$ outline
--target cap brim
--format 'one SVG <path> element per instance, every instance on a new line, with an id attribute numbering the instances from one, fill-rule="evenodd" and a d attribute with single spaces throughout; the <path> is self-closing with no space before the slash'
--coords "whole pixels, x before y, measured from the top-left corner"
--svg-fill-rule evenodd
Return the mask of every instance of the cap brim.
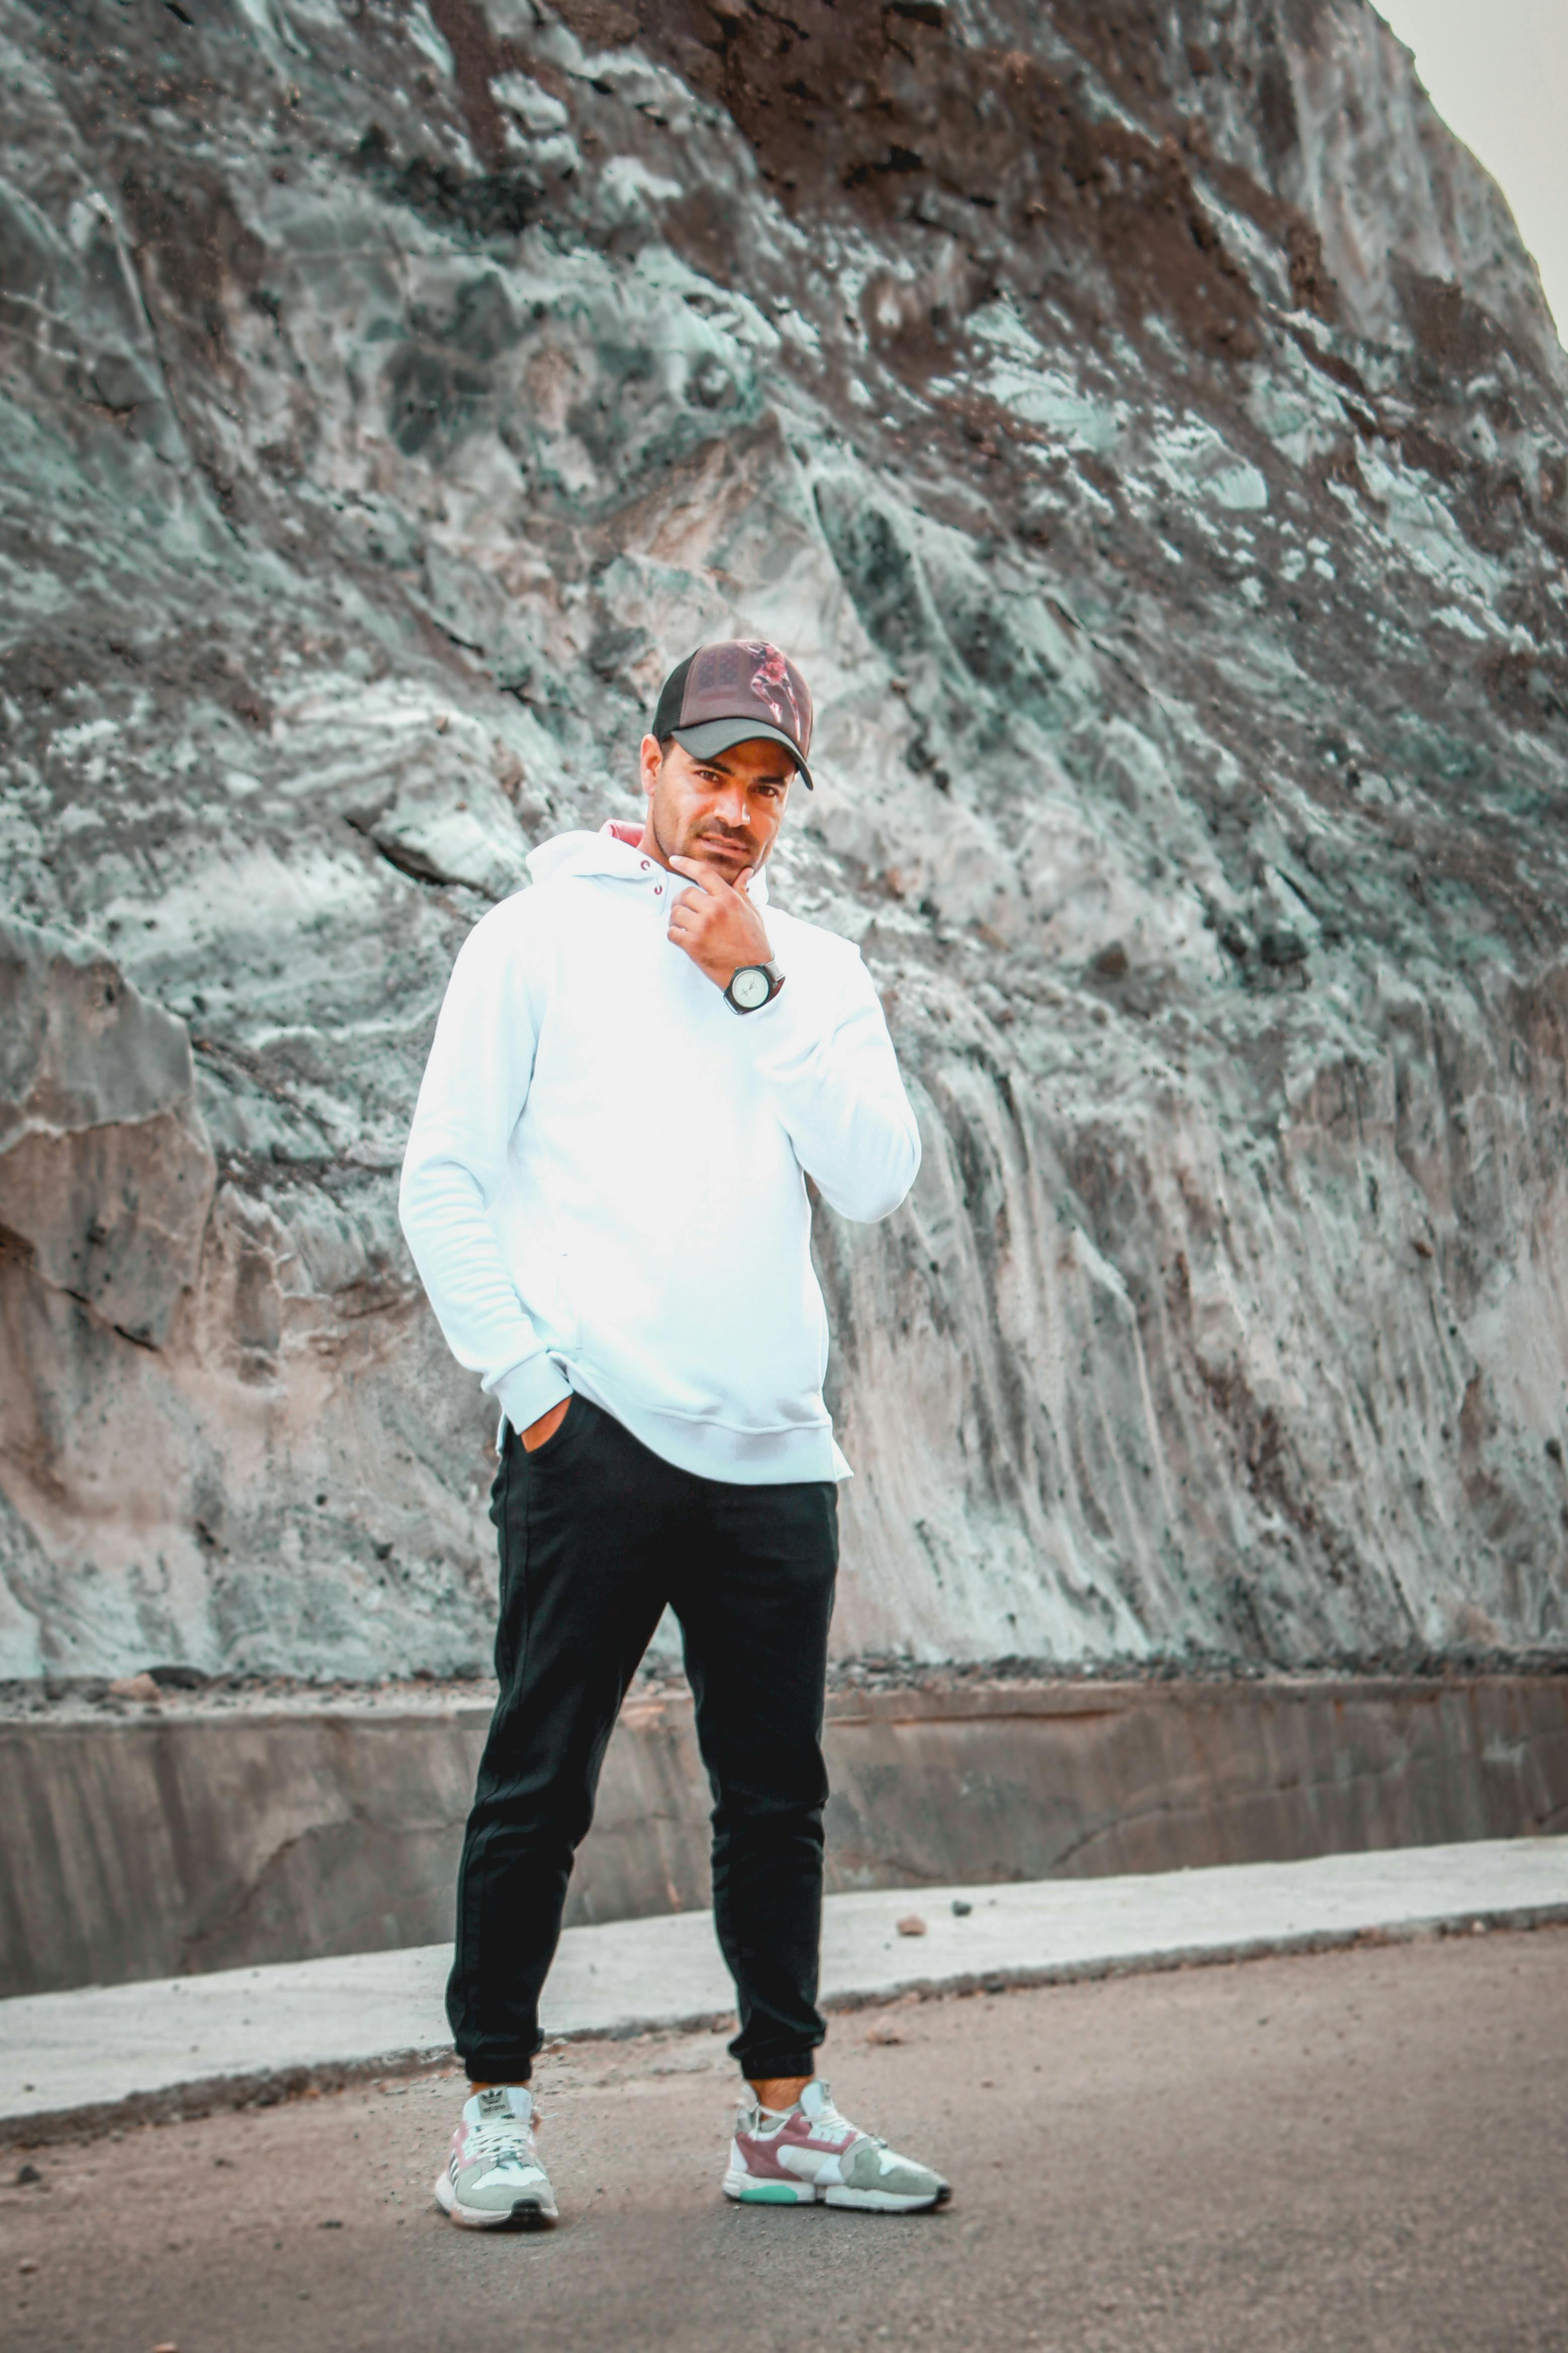
<path id="1" fill-rule="evenodd" d="M 719 719 L 672 730 L 676 740 L 694 759 L 709 759 L 742 743 L 762 739 L 776 743 L 788 751 L 808 790 L 814 788 L 809 770 L 797 747 L 783 731 L 758 721 L 747 719 Z"/>

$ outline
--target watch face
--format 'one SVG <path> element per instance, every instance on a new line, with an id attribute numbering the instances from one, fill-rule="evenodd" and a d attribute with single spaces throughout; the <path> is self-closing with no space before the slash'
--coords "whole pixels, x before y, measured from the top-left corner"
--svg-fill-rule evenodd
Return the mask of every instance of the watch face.
<path id="1" fill-rule="evenodd" d="M 731 992 L 735 1002 L 744 1010 L 757 1009 L 766 1002 L 771 993 L 771 983 L 767 973 L 759 967 L 746 967 L 736 972 L 731 980 Z"/>

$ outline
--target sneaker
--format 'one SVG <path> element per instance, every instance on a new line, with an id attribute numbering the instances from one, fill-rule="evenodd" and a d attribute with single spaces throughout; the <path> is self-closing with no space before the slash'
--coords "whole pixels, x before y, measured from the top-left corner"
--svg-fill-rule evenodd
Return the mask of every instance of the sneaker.
<path id="1" fill-rule="evenodd" d="M 781 2114 L 742 2106 L 722 2190 L 731 2200 L 764 2204 L 819 2202 L 865 2211 L 909 2212 L 942 2205 L 952 2196 L 948 2182 L 930 2168 L 889 2150 L 884 2140 L 863 2132 L 838 2114 L 826 2082 L 814 2078 L 793 2108 Z"/>
<path id="2" fill-rule="evenodd" d="M 523 2086 L 491 2086 L 472 2094 L 464 2105 L 451 2145 L 447 2165 L 434 2185 L 435 2199 L 455 2223 L 470 2228 L 512 2227 L 528 2231 L 549 2228 L 558 2221 L 558 2210 L 548 2178 L 539 2162 L 532 2132 L 533 2109 L 531 2093 Z"/>

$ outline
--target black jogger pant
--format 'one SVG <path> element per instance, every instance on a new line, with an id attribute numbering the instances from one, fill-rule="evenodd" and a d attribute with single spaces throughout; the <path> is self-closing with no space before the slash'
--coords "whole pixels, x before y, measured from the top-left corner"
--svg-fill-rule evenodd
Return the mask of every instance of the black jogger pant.
<path id="1" fill-rule="evenodd" d="M 541 2042 L 537 2001 L 557 1943 L 574 1851 L 589 1828 L 601 1763 L 620 1704 L 668 1601 L 680 1623 L 701 1751 L 712 1790 L 712 1882 L 717 1936 L 737 1988 L 740 2031 L 730 2048 L 750 2077 L 809 2074 L 826 2028 L 816 2006 L 826 1778 L 821 1746 L 826 1644 L 837 1560 L 837 1493 L 832 1482 L 745 1486 L 701 1478 L 664 1462 L 608 1414 L 575 1394 L 556 1433 L 531 1454 L 508 1428 L 491 1503 L 500 1554 L 497 1706 L 481 1761 L 460 1864 L 456 1952 L 447 2004 L 457 2049 L 472 2081 L 526 2082 Z"/>

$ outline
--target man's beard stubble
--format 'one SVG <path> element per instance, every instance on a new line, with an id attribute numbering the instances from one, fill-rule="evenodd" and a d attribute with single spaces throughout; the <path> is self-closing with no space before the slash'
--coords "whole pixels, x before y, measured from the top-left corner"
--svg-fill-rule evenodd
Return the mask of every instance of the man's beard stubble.
<path id="1" fill-rule="evenodd" d="M 734 864 L 736 871 L 749 866 L 754 873 L 765 864 L 773 845 L 760 846 L 751 832 L 738 833 L 709 824 L 699 824 L 687 837 L 684 843 L 673 845 L 667 840 L 656 812 L 653 818 L 653 832 L 667 860 L 673 856 L 688 856 L 705 862 Z M 707 844 L 719 843 L 732 854 L 721 862 L 707 853 Z"/>

